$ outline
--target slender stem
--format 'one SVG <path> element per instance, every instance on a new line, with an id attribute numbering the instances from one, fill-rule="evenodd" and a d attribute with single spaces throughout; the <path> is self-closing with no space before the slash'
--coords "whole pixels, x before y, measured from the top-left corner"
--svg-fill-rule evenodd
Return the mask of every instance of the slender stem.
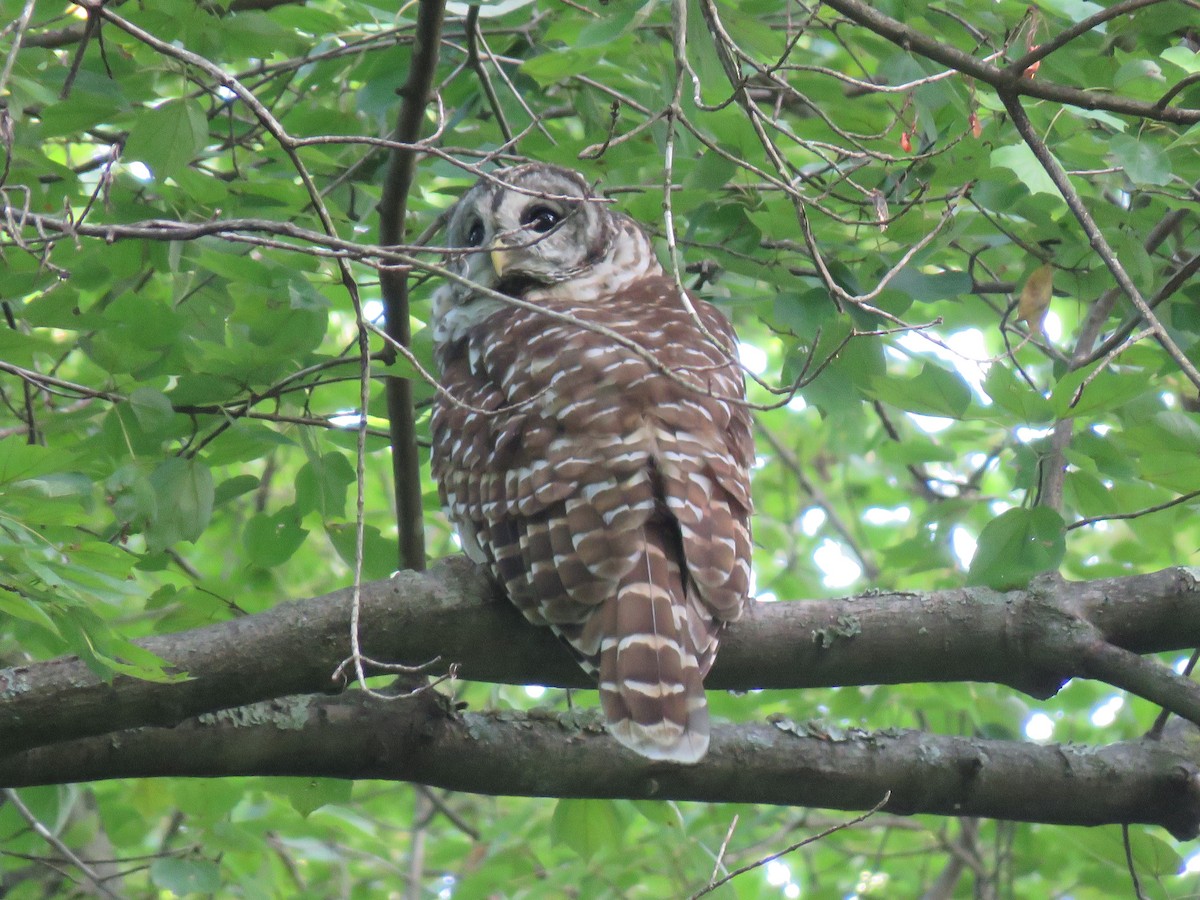
<path id="1" fill-rule="evenodd" d="M 1003 92 L 1016 96 L 1029 96 L 1091 110 L 1102 109 L 1114 113 L 1152 120 L 1188 125 L 1200 122 L 1200 110 L 1174 107 L 1158 108 L 1156 104 L 1098 92 L 1075 88 L 1041 79 L 1024 78 L 1020 72 L 1014 73 L 940 41 L 888 16 L 864 0 L 823 0 L 825 5 L 906 50 L 945 65 Z"/>
<path id="2" fill-rule="evenodd" d="M 16 791 L 5 788 L 2 793 L 4 798 L 15 807 L 20 815 L 40 837 L 65 859 L 75 866 L 94 886 L 98 893 L 112 900 L 120 900 L 117 894 L 105 885 L 102 877 L 98 874 L 40 821 L 22 800 Z"/>
<path id="3" fill-rule="evenodd" d="M 1200 388 L 1200 372 L 1171 338 L 1123 266 L 1070 181 L 1068 175 L 1038 136 L 1017 95 L 1001 92 L 1000 97 L 1017 129 L 1053 182 L 1089 240 L 1090 244 L 1153 333 L 1155 338 L 1192 384 Z"/>
<path id="4" fill-rule="evenodd" d="M 870 582 L 876 582 L 882 573 L 872 556 L 842 518 L 836 508 L 821 488 L 807 475 L 802 464 L 793 451 L 782 443 L 779 437 L 760 423 L 756 421 L 756 431 L 765 438 L 778 459 L 797 481 L 798 485 L 825 514 L 830 525 L 841 537 L 844 542 L 861 563 L 864 577 Z"/>
<path id="5" fill-rule="evenodd" d="M 1124 0 L 1080 21 L 1032 49 L 1009 66 L 1010 74 L 1020 76 L 1032 65 L 1061 48 L 1071 41 L 1106 22 L 1124 15 L 1130 14 L 1140 8 L 1164 2 L 1166 0 Z"/>

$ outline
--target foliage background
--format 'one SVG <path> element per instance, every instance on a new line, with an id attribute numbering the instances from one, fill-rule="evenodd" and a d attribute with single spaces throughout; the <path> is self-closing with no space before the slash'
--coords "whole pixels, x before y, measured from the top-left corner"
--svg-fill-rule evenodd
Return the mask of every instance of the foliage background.
<path id="1" fill-rule="evenodd" d="M 755 568 L 763 599 L 796 600 L 870 588 L 922 591 L 968 583 L 1017 588 L 1039 571 L 1085 580 L 1195 562 L 1200 465 L 1198 405 L 1200 93 L 1194 2 L 995 2 L 875 3 L 873 10 L 937 45 L 907 42 L 854 3 L 506 2 L 448 7 L 402 244 L 434 248 L 442 215 L 493 162 L 532 158 L 578 168 L 655 233 L 685 282 L 726 309 L 741 333 L 760 411 Z M 360 321 L 382 316 L 381 264 L 409 271 L 414 360 L 432 369 L 426 323 L 438 254 L 382 253 L 376 212 L 390 169 L 401 88 L 412 67 L 420 7 L 322 2 L 116 4 L 104 15 L 57 3 L 2 1 L 3 260 L 0 295 L 0 658 L 11 665 L 76 652 L 101 673 L 170 678 L 133 640 L 243 615 L 351 583 L 360 542 L 364 580 L 397 568 L 397 523 L 384 373 L 413 375 L 417 445 L 427 448 L 429 385 L 374 332 L 365 419 L 360 411 Z M 6 897 L 63 896 L 95 888 L 61 858 L 72 847 L 118 897 L 170 892 L 244 896 L 687 896 L 715 872 L 766 857 L 838 820 L 818 811 L 625 801 L 535 800 L 445 794 L 415 785 L 262 779 L 113 782 L 10 791 L 0 809 L 0 882 Z M 720 888 L 726 896 L 1105 896 L 1132 889 L 1119 830 L 877 815 Z M 776 715 L 853 726 L 1101 744 L 1145 733 L 1158 710 L 1097 682 L 1074 681 L 1045 704 L 991 685 L 913 685 L 711 696 L 715 715 L 743 722 Z M 1148 896 L 1195 894 L 1196 876 L 1175 876 L 1191 847 L 1132 828 L 1134 867 Z M 565 709 L 563 694 L 458 682 L 442 687 L 473 707 Z M 456 550 L 426 473 L 420 488 L 430 556 Z M 1074 210 L 1037 157 L 1049 152 L 1071 175 Z M 1124 276 L 1155 311 L 1141 317 L 1115 284 Z"/>

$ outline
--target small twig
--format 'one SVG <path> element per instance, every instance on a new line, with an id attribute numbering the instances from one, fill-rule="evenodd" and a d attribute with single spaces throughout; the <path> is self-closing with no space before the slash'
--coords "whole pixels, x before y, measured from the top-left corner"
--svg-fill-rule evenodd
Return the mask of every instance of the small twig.
<path id="1" fill-rule="evenodd" d="M 475 841 L 482 840 L 481 832 L 450 807 L 448 803 L 432 789 L 424 785 L 414 784 L 415 789 L 427 798 L 435 810 L 446 818 L 465 835 Z"/>
<path id="2" fill-rule="evenodd" d="M 1002 90 L 999 95 L 1006 108 L 1015 127 L 1055 185 L 1094 249 L 1145 322 L 1151 328 L 1156 339 L 1189 381 L 1200 389 L 1200 372 L 1170 336 L 1134 283 L 1081 199 L 1062 167 L 1037 135 L 1017 95 Z"/>
<path id="3" fill-rule="evenodd" d="M 1189 74 L 1175 84 L 1156 101 L 1155 107 L 1159 109 L 1165 109 L 1171 100 L 1190 85 L 1200 82 L 1200 72 Z"/>
<path id="4" fill-rule="evenodd" d="M 429 690 L 446 681 L 457 679 L 459 665 L 455 663 L 450 664 L 446 672 L 433 681 L 424 683 L 412 689 L 389 693 L 375 690 L 366 685 L 365 680 L 364 665 L 376 670 L 373 674 L 417 675 L 423 673 L 441 660 L 440 656 L 421 664 L 413 665 L 381 661 L 364 655 L 359 652 L 342 660 L 330 676 L 330 681 L 340 687 L 345 685 L 347 670 L 353 669 L 361 689 L 368 695 L 376 699 L 390 701 L 414 697 Z"/>
<path id="5" fill-rule="evenodd" d="M 1123 845 L 1127 869 L 1130 875 L 1137 900 L 1149 900 L 1143 893 L 1133 857 L 1132 848 L 1130 838 L 1130 832 L 1128 823 L 1121 823 Z"/>
<path id="6" fill-rule="evenodd" d="M 1154 104 L 1117 95 L 1103 96 L 1093 90 L 1071 87 L 1046 80 L 1025 78 L 980 59 L 970 53 L 938 40 L 929 34 L 920 32 L 889 16 L 865 0 L 823 0 L 824 5 L 910 52 L 955 69 L 967 76 L 990 85 L 1001 93 L 1009 92 L 1014 96 L 1028 96 L 1092 110 L 1101 110 L 1131 117 L 1189 125 L 1200 122 L 1200 109 L 1155 108 Z"/>
<path id="7" fill-rule="evenodd" d="M 1195 490 L 1184 494 L 1172 500 L 1133 512 L 1102 515 L 1080 519 L 1066 526 L 1067 531 L 1090 525 L 1103 521 L 1123 520 L 1134 519 L 1171 508 L 1200 496 L 1200 490 Z"/>
<path id="8" fill-rule="evenodd" d="M 500 61 L 491 50 L 484 35 L 481 30 L 478 34 L 478 42 L 498 75 L 522 109 L 530 117 L 532 126 L 537 128 L 552 145 L 557 146 L 558 142 L 544 125 L 539 115 L 531 108 L 518 87 L 513 82 L 502 66 Z M 515 139 L 510 137 L 505 143 L 506 146 L 515 144 Z"/>
<path id="9" fill-rule="evenodd" d="M 1032 66 L 1078 37 L 1111 20 L 1133 12 L 1140 8 L 1158 4 L 1166 0 L 1126 0 L 1126 2 L 1116 3 L 1058 33 L 1052 38 L 1040 43 L 1008 66 L 1008 74 L 1019 78 Z"/>
<path id="10" fill-rule="evenodd" d="M 4 66 L 0 73 L 0 97 L 7 97 L 7 87 L 15 62 L 16 57 L 23 44 L 24 38 L 35 4 L 35 0 L 26 0 L 25 5 L 16 20 L 12 36 L 12 43 L 6 57 Z"/>
<path id="11" fill-rule="evenodd" d="M 767 856 L 733 871 L 718 881 L 712 882 L 690 896 L 688 900 L 694 900 L 712 892 L 737 877 L 780 858 L 804 846 L 822 839 L 832 834 L 852 827 L 868 819 L 885 806 L 890 799 L 891 793 L 889 790 L 873 808 L 854 818 L 837 824 L 791 845 L 779 852 Z"/>
<path id="12" fill-rule="evenodd" d="M 106 886 L 102 877 L 96 872 L 41 822 L 21 799 L 16 791 L 8 788 L 2 790 L 4 798 L 13 805 L 21 816 L 40 837 L 80 871 L 99 893 L 113 900 L 122 900 L 119 896 Z"/>
<path id="13" fill-rule="evenodd" d="M 1151 728 L 1147 733 L 1147 738 L 1153 740 L 1159 740 L 1170 716 L 1170 710 L 1162 709 Z M 1180 673 L 1183 677 L 1190 678 L 1197 664 L 1200 660 L 1200 648 L 1196 648 Z"/>
<path id="14" fill-rule="evenodd" d="M 1148 328 L 1131 336 L 1104 356 L 1094 370 L 1088 374 L 1076 389 L 1068 406 L 1070 409 L 1074 409 L 1082 399 L 1086 390 L 1101 373 L 1111 365 L 1117 356 L 1139 341 L 1154 334 L 1154 328 Z"/>
<path id="15" fill-rule="evenodd" d="M 739 820 L 739 815 L 734 813 L 728 829 L 717 854 L 713 870 L 709 880 L 710 885 L 715 882 L 722 867 L 725 855 Z"/>
<path id="16" fill-rule="evenodd" d="M 71 89 L 79 71 L 91 39 L 99 34 L 99 18 L 95 9 L 84 3 L 80 7 L 85 10 L 87 16 L 79 43 L 75 50 L 71 65 L 66 76 L 59 94 L 59 100 L 65 100 L 69 97 Z"/>
<path id="17" fill-rule="evenodd" d="M 807 474 L 796 455 L 771 431 L 760 422 L 756 421 L 755 430 L 766 439 L 774 452 L 778 461 L 793 475 L 800 487 L 825 514 L 830 524 L 858 559 L 867 580 L 873 582 L 877 580 L 881 573 L 871 557 L 864 549 L 824 492 Z"/>
<path id="18" fill-rule="evenodd" d="M 489 106 L 506 143 L 513 141 L 513 134 L 505 116 L 490 78 L 479 54 L 479 46 L 480 34 L 478 25 L 479 5 L 470 5 L 464 24 L 467 40 L 467 65 L 475 73 Z"/>
<path id="19" fill-rule="evenodd" d="M 578 156 L 579 159 L 599 159 L 606 153 L 614 138 L 619 120 L 621 107 L 620 101 L 614 99 L 610 106 L 610 119 L 608 131 L 604 141 L 598 146 L 594 145 L 580 152 Z"/>
<path id="20" fill-rule="evenodd" d="M 1150 308 L 1155 308 L 1189 282 L 1192 277 L 1200 271 L 1200 253 L 1196 253 L 1177 267 L 1149 302 Z M 1088 357 L 1080 361 L 1080 365 L 1086 365 L 1101 357 L 1123 341 L 1127 335 L 1133 331 L 1140 319 L 1135 315 L 1124 322 Z M 1119 289 L 1111 289 L 1102 295 L 1101 302 L 1108 300 L 1107 306 L 1109 310 L 1119 293 Z M 1163 220 L 1178 223 L 1184 216 L 1185 210 L 1179 208 Z M 1151 252 L 1157 245 L 1152 246 L 1149 238 L 1146 242 L 1147 253 Z M 1088 322 L 1092 322 L 1092 317 L 1089 313 Z M 1100 330 L 1097 323 L 1096 331 Z M 1103 318 L 1107 317 L 1106 310 Z"/>
<path id="21" fill-rule="evenodd" d="M 426 895 L 423 887 L 428 825 L 431 815 L 431 804 L 426 794 L 415 792 L 412 814 L 413 824 L 409 830 L 407 860 L 407 869 L 405 873 L 404 900 L 421 900 Z"/>

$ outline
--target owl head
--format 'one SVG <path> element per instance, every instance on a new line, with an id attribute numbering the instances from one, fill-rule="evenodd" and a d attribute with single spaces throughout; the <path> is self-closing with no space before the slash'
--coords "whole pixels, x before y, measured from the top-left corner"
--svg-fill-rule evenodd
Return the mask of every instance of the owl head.
<path id="1" fill-rule="evenodd" d="M 434 337 L 439 344 L 461 337 L 468 328 L 504 306 L 504 302 L 473 290 L 476 285 L 508 296 L 533 302 L 550 297 L 566 297 L 583 303 L 601 299 L 632 278 L 661 271 L 648 238 L 635 223 L 596 198 L 582 174 L 547 164 L 532 163 L 498 170 L 475 184 L 454 207 L 447 231 L 447 246 L 454 250 L 446 266 L 473 286 L 448 281 L 434 295 Z"/>

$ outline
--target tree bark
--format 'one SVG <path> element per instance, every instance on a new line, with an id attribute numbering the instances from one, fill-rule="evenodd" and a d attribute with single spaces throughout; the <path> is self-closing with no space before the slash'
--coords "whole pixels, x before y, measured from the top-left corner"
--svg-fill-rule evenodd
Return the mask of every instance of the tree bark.
<path id="1" fill-rule="evenodd" d="M 970 816 L 1077 825 L 1141 823 L 1161 825 L 1182 841 L 1200 832 L 1200 729 L 1177 720 L 1163 739 L 1122 742 L 1099 748 L 952 737 L 899 729 L 873 733 L 855 730 L 837 733 L 779 718 L 763 724 L 715 726 L 709 755 L 694 767 L 650 762 L 608 740 L 594 715 L 457 714 L 432 691 L 387 703 L 355 692 L 339 697 L 291 697 L 191 719 L 173 729 L 149 728 L 84 739 L 0 757 L 0 782 L 13 787 L 122 777 L 275 775 L 313 777 L 395 779 L 484 794 L 686 800 L 869 809 L 891 794 L 882 809 L 895 813 Z"/>
<path id="2" fill-rule="evenodd" d="M 1006 684 L 1038 698 L 1050 697 L 1070 677 L 1096 677 L 1149 699 L 1200 724 L 1200 688 L 1166 666 L 1138 655 L 1200 646 L 1200 571 L 1175 567 L 1151 574 L 1073 583 L 1046 578 L 1021 591 L 1003 593 L 977 588 L 918 593 L 870 593 L 855 598 L 759 604 L 727 631 L 707 685 L 714 689 L 796 688 L 843 685 L 978 681 Z M 331 677 L 349 648 L 350 590 L 282 604 L 265 612 L 182 633 L 153 637 L 140 642 L 187 679 L 165 684 L 118 676 L 106 684 L 74 656 L 0 670 L 0 746 L 5 752 L 149 725 L 172 726 L 194 716 L 288 695 L 340 691 L 343 685 Z M 437 660 L 429 671 L 436 676 L 455 664 L 458 677 L 480 681 L 572 687 L 592 686 L 567 651 L 547 630 L 530 626 L 472 564 L 460 557 L 440 561 L 427 573 L 406 572 L 362 587 L 362 650 L 372 658 L 414 664 Z"/>

